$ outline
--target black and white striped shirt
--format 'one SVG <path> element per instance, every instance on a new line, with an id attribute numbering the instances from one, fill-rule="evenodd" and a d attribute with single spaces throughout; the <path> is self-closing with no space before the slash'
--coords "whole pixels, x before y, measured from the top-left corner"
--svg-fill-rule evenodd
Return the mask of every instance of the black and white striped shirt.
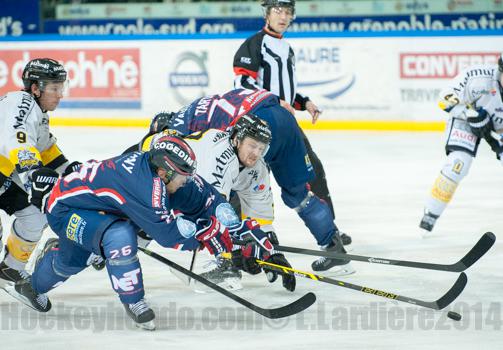
<path id="1" fill-rule="evenodd" d="M 266 89 L 292 105 L 296 109 L 301 110 L 305 110 L 305 104 L 309 100 L 307 96 L 304 96 L 296 92 L 297 84 L 295 73 L 295 56 L 293 51 L 289 44 L 283 39 L 282 35 L 275 34 L 264 28 L 259 32 L 247 39 L 240 47 L 235 54 L 233 63 L 235 76 L 234 84 L 235 88 L 255 89 L 260 88 Z"/>

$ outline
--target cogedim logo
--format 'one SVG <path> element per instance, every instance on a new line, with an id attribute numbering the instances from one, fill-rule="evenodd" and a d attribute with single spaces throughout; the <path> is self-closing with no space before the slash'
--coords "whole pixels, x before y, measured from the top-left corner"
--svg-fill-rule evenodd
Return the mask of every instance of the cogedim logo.
<path id="1" fill-rule="evenodd" d="M 454 77 L 462 70 L 472 65 L 479 64 L 496 64 L 498 59 L 499 53 L 495 52 L 477 53 L 458 53 L 400 53 L 400 77 L 407 79 L 449 79 Z"/>
<path id="2" fill-rule="evenodd" d="M 55 59 L 63 64 L 68 73 L 69 84 L 70 88 L 68 96 L 62 100 L 62 107 L 85 108 L 134 108 L 141 108 L 141 78 L 139 49 L 127 49 L 114 49 L 30 50 L 1 50 L 0 61 L 0 95 L 22 89 L 23 85 L 21 77 L 25 65 L 32 59 L 39 57 L 49 57 Z"/>

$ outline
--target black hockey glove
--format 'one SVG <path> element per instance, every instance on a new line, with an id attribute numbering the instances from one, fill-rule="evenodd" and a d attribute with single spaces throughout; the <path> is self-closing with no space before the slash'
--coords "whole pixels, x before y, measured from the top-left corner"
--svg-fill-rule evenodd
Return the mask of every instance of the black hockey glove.
<path id="1" fill-rule="evenodd" d="M 491 130 L 493 130 L 493 124 L 490 113 L 489 115 L 485 109 L 479 108 L 481 109 L 467 111 L 467 121 L 473 134 L 480 138 L 485 138 L 490 135 Z"/>
<path id="2" fill-rule="evenodd" d="M 282 281 L 283 287 L 289 291 L 294 292 L 296 285 L 296 279 L 293 274 L 289 274 L 285 272 L 280 272 L 271 269 L 266 266 L 263 266 L 263 269 L 266 274 L 268 281 L 272 283 L 276 281 L 279 275 L 283 276 L 282 277 Z M 286 267 L 291 268 L 291 266 L 283 254 L 277 253 L 272 255 L 265 261 L 269 263 Z"/>
<path id="3" fill-rule="evenodd" d="M 234 267 L 250 274 L 253 275 L 259 274 L 262 270 L 260 266 L 253 257 L 247 257 L 243 256 L 242 249 L 232 250 L 232 263 Z"/>
<path id="4" fill-rule="evenodd" d="M 68 175 L 73 172 L 77 171 L 82 164 L 82 163 L 78 161 L 74 161 L 67 166 L 62 174 L 63 177 Z"/>
<path id="5" fill-rule="evenodd" d="M 43 167 L 35 170 L 31 175 L 31 194 L 29 195 L 29 199 L 30 203 L 37 207 L 44 214 L 46 204 L 52 189 L 59 178 L 59 174 L 55 171 L 49 168 Z"/>
<path id="6" fill-rule="evenodd" d="M 277 237 L 277 236 L 274 231 L 273 231 L 266 232 L 267 235 L 271 244 L 275 245 L 279 245 L 279 241 Z"/>
<path id="7" fill-rule="evenodd" d="M 158 133 L 170 127 L 170 123 L 173 118 L 176 114 L 172 112 L 160 112 L 155 115 L 152 120 L 149 128 L 149 132 L 151 135 L 154 134 Z"/>

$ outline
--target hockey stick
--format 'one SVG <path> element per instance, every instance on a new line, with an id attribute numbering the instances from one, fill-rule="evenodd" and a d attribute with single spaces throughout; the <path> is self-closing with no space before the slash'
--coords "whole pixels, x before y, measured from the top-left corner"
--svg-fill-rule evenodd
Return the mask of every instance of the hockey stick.
<path id="1" fill-rule="evenodd" d="M 287 317 L 303 311 L 312 305 L 316 300 L 315 294 L 310 292 L 293 302 L 284 306 L 272 309 L 262 308 L 228 291 L 195 273 L 190 271 L 166 258 L 150 250 L 139 247 L 138 249 L 153 258 L 183 273 L 195 280 L 217 291 L 238 303 L 260 314 L 265 317 L 273 319 Z"/>
<path id="2" fill-rule="evenodd" d="M 465 273 L 461 273 L 454 284 L 442 297 L 435 301 L 430 302 L 409 297 L 371 288 L 350 283 L 314 274 L 314 273 L 305 272 L 284 266 L 271 263 L 256 259 L 257 263 L 262 266 L 276 271 L 279 273 L 285 273 L 338 286 L 351 289 L 389 299 L 396 300 L 436 310 L 441 310 L 453 302 L 461 293 L 464 289 L 467 283 L 467 277 Z"/>
<path id="3" fill-rule="evenodd" d="M 486 232 L 465 256 L 457 262 L 452 264 L 439 264 L 411 261 L 387 259 L 375 257 L 323 251 L 300 248 L 277 245 L 274 248 L 279 251 L 293 253 L 339 259 L 359 261 L 368 263 L 390 265 L 442 271 L 457 272 L 462 272 L 471 266 L 481 258 L 493 245 L 496 239 L 495 235 L 491 232 Z M 236 244 L 241 244 L 245 242 L 233 242 Z"/>
<path id="4" fill-rule="evenodd" d="M 171 267 L 168 267 L 171 273 L 176 277 L 184 284 L 188 286 L 190 286 L 191 281 L 191 277 L 187 275 L 182 273 L 175 269 Z M 189 269 L 189 271 L 193 272 L 193 268 L 194 268 L 198 250 L 197 249 L 193 251 L 193 253 Z"/>
<path id="5" fill-rule="evenodd" d="M 490 133 L 493 138 L 501 143 L 503 143 L 503 135 L 493 130 L 491 130 L 491 133 Z"/>

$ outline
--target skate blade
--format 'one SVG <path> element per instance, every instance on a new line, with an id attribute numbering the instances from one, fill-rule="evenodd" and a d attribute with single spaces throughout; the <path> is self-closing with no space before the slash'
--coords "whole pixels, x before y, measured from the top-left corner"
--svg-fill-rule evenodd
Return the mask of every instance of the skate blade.
<path id="1" fill-rule="evenodd" d="M 154 320 L 142 323 L 136 323 L 135 321 L 135 326 L 138 328 L 149 331 L 154 331 L 156 328 Z"/>
<path id="2" fill-rule="evenodd" d="M 14 284 L 14 282 L 6 280 L 0 278 L 0 289 L 4 289 L 8 286 L 13 286 Z"/>
<path id="3" fill-rule="evenodd" d="M 428 239 L 432 237 L 432 231 L 424 230 L 426 229 L 419 228 L 419 233 L 422 239 Z"/>
<path id="4" fill-rule="evenodd" d="M 50 303 L 47 310 L 42 310 L 38 309 L 34 306 L 31 304 L 30 300 L 17 292 L 14 287 L 14 286 L 13 282 L 12 284 L 8 285 L 2 289 L 7 293 L 19 301 L 26 306 L 38 312 L 48 312 L 51 307 Z"/>
<path id="5" fill-rule="evenodd" d="M 353 266 L 349 263 L 345 265 L 335 266 L 328 270 L 323 272 L 324 273 L 320 273 L 321 276 L 330 277 L 338 277 L 350 275 L 355 273 L 357 271 L 352 267 Z"/>
<path id="6" fill-rule="evenodd" d="M 236 291 L 244 289 L 241 283 L 241 279 L 236 277 L 231 278 L 227 278 L 223 281 L 219 283 L 216 283 L 218 286 L 228 291 Z M 194 292 L 203 294 L 208 293 L 214 292 L 214 290 L 195 280 L 191 280 L 190 285 Z"/>

